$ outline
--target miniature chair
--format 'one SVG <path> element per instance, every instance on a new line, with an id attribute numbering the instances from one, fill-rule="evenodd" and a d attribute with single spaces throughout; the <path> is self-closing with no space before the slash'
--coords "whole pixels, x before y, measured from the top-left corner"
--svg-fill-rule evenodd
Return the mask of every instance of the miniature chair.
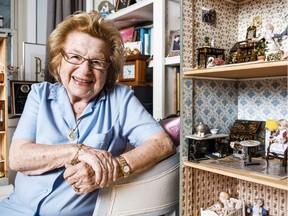
<path id="1" fill-rule="evenodd" d="M 265 128 L 270 131 L 269 141 L 269 145 L 268 145 L 266 158 L 267 164 L 268 167 L 269 163 L 269 159 L 271 159 L 276 158 L 281 160 L 284 167 L 285 172 L 287 172 L 287 166 L 288 150 L 287 145 L 279 143 L 275 143 L 271 141 L 272 138 L 276 131 L 277 131 L 278 127 L 277 121 L 273 120 L 267 120 L 266 123 Z"/>
<path id="2" fill-rule="evenodd" d="M 137 174 L 126 179 L 123 179 L 108 187 L 102 189 L 99 193 L 94 211 L 93 216 L 97 216 L 101 215 L 110 216 L 114 215 L 121 216 L 126 216 L 130 215 L 141 216 L 173 215 L 179 215 L 178 209 L 179 205 L 179 151 L 177 153 L 164 160 L 157 164 L 152 168 L 142 173 Z"/>

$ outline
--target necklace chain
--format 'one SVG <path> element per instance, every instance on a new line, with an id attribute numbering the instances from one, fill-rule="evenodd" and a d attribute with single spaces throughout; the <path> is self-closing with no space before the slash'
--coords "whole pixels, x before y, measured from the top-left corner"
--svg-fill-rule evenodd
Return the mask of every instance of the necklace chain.
<path id="1" fill-rule="evenodd" d="M 78 119 L 76 126 L 75 127 L 71 129 L 68 135 L 68 139 L 72 141 L 76 140 L 77 139 L 77 135 L 76 135 L 75 131 L 78 127 L 82 120 L 81 118 L 79 121 Z"/>

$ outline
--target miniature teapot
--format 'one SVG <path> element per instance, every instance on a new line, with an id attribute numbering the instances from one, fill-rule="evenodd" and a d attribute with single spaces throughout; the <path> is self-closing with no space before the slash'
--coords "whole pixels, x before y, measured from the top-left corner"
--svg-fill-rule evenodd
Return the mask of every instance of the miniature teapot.
<path id="1" fill-rule="evenodd" d="M 204 124 L 206 123 L 200 122 L 199 123 L 199 124 L 195 126 L 195 130 L 196 134 L 200 133 L 204 133 L 205 134 L 209 133 L 210 129 L 209 129 L 208 125 Z"/>

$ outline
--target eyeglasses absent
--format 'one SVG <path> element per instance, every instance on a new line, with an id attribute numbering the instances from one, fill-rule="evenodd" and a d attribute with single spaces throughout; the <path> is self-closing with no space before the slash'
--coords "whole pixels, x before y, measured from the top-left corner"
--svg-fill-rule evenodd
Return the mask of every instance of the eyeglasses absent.
<path id="1" fill-rule="evenodd" d="M 103 70 L 108 69 L 110 63 L 103 60 L 95 59 L 89 59 L 82 56 L 78 54 L 72 53 L 66 53 L 65 51 L 61 50 L 61 53 L 63 57 L 68 63 L 76 65 L 81 65 L 86 59 L 89 63 L 90 67 L 99 70 Z"/>

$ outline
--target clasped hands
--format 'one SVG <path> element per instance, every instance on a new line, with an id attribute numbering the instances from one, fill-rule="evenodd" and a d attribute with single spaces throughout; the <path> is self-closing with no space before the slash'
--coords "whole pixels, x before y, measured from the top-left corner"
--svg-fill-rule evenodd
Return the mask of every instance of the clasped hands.
<path id="1" fill-rule="evenodd" d="M 88 146 L 83 145 L 80 147 L 78 147 L 78 150 L 75 156 L 76 156 L 77 163 L 68 163 L 65 165 L 66 169 L 63 175 L 67 181 L 73 188 L 76 193 L 80 195 L 81 194 L 87 193 L 99 188 L 102 188 L 106 186 L 109 186 L 112 182 L 117 180 L 122 174 L 119 164 L 115 157 L 113 157 L 111 153 L 106 151 L 93 148 Z M 75 158 L 72 159 L 75 161 Z"/>

